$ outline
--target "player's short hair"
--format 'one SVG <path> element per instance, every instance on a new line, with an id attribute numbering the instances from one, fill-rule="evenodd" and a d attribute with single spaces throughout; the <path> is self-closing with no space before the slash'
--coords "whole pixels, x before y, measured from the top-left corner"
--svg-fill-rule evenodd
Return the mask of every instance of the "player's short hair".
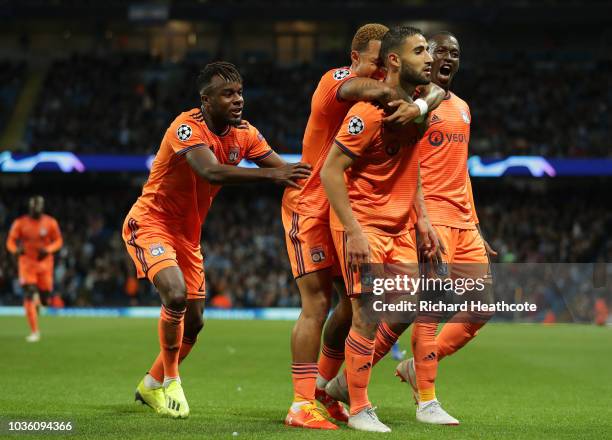
<path id="1" fill-rule="evenodd" d="M 360 27 L 356 32 L 353 38 L 351 46 L 351 50 L 354 50 L 358 52 L 362 52 L 367 49 L 368 43 L 372 40 L 377 40 L 381 41 L 384 35 L 388 32 L 389 28 L 384 25 L 376 23 L 370 23 Z"/>
<path id="2" fill-rule="evenodd" d="M 423 34 L 421 30 L 415 27 L 407 26 L 399 26 L 391 29 L 386 33 L 381 42 L 380 57 L 385 63 L 389 53 L 403 44 L 406 38 L 415 35 Z"/>
<path id="3" fill-rule="evenodd" d="M 432 41 L 435 37 L 442 36 L 452 37 L 453 38 L 458 41 L 458 38 L 452 32 L 444 30 L 442 30 L 434 33 L 427 38 L 428 42 Z"/>
<path id="4" fill-rule="evenodd" d="M 206 65 L 200 72 L 196 81 L 199 93 L 202 95 L 210 84 L 213 77 L 218 76 L 227 82 L 235 82 L 242 83 L 243 81 L 241 76 L 235 65 L 231 63 L 222 61 L 215 62 L 212 62 Z"/>

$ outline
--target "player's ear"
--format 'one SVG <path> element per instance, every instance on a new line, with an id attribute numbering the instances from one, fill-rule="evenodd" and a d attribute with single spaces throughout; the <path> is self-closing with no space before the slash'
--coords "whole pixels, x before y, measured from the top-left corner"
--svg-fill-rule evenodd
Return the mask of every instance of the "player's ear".
<path id="1" fill-rule="evenodd" d="M 390 52 L 387 56 L 387 61 L 386 65 L 390 68 L 395 70 L 399 70 L 401 64 L 398 53 Z M 385 61 L 384 59 L 383 62 Z"/>
<path id="2" fill-rule="evenodd" d="M 355 50 L 351 50 L 351 61 L 353 65 L 358 65 L 359 63 L 360 57 L 359 52 Z"/>

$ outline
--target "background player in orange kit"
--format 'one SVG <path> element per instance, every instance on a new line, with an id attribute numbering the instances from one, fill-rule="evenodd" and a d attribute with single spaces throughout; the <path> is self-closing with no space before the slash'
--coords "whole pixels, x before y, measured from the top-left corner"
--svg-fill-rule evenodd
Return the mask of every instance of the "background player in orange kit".
<path id="1" fill-rule="evenodd" d="M 270 182 L 299 187 L 294 181 L 308 177 L 310 166 L 302 164 L 286 164 L 270 147 L 257 129 L 241 119 L 244 104 L 242 78 L 234 65 L 224 62 L 215 62 L 207 65 L 198 76 L 197 85 L 202 105 L 179 115 L 167 129 L 141 195 L 131 209 L 124 222 L 123 237 L 128 251 L 137 268 L 138 278 L 147 277 L 156 287 L 163 302 L 158 328 L 161 351 L 150 370 L 137 387 L 136 398 L 150 406 L 159 414 L 183 419 L 189 415 L 189 408 L 180 381 L 178 365 L 189 353 L 202 327 L 205 292 L 205 279 L 202 253 L 200 247 L 201 229 L 214 198 L 222 185 L 253 182 Z M 252 169 L 236 167 L 243 158 L 254 161 L 262 168 Z"/>
<path id="2" fill-rule="evenodd" d="M 53 274 L 54 262 L 53 253 L 57 252 L 63 245 L 63 241 L 58 223 L 53 217 L 43 214 L 44 208 L 44 197 L 35 195 L 28 200 L 28 214 L 17 218 L 11 226 L 7 239 L 7 250 L 18 257 L 19 281 L 24 291 L 24 309 L 31 331 L 30 335 L 25 339 L 29 342 L 37 342 L 40 338 L 37 314 L 37 303 L 40 299 L 45 305 L 53 289 Z"/>
<path id="3" fill-rule="evenodd" d="M 359 102 L 350 109 L 338 133 L 321 172 L 321 178 L 331 205 L 330 224 L 348 294 L 352 299 L 352 323 L 345 347 L 346 368 L 350 400 L 349 427 L 363 431 L 390 432 L 389 428 L 379 421 L 368 398 L 367 390 L 374 358 L 374 348 L 377 323 L 368 317 L 367 307 L 357 299 L 363 292 L 360 278 L 362 265 L 370 263 L 418 263 L 416 244 L 410 230 L 410 215 L 417 196 L 419 167 L 417 141 L 423 131 L 415 123 L 401 130 L 388 130 L 383 127 L 384 110 L 370 103 Z M 389 31 L 383 38 L 380 53 L 388 71 L 386 82 L 408 99 L 414 93 L 417 86 L 429 83 L 432 59 L 427 50 L 427 43 L 420 30 L 410 27 L 400 27 Z"/>
<path id="4" fill-rule="evenodd" d="M 446 250 L 442 257 L 443 263 L 448 264 L 451 277 L 484 278 L 486 287 L 485 300 L 490 296 L 492 278 L 489 271 L 489 254 L 496 255 L 481 235 L 473 199 L 467 165 L 471 115 L 467 103 L 450 91 L 452 80 L 459 68 L 460 48 L 456 37 L 446 31 L 433 35 L 429 40 L 430 51 L 433 57 L 432 80 L 446 91 L 445 99 L 430 115 L 428 129 L 419 144 L 421 182 L 426 206 L 429 218 Z M 418 405 L 416 415 L 419 421 L 436 424 L 459 424 L 457 420 L 443 410 L 436 398 L 434 385 L 439 360 L 457 351 L 472 339 L 489 318 L 491 314 L 472 312 L 458 312 L 442 329 L 436 338 L 437 316 L 419 316 L 413 328 L 412 340 L 413 358 L 401 362 L 397 368 L 397 374 L 412 385 Z M 390 326 L 398 335 L 404 330 L 399 323 Z"/>
<path id="5" fill-rule="evenodd" d="M 332 282 L 336 260 L 333 242 L 329 227 L 329 204 L 320 180 L 320 171 L 337 132 L 351 105 L 356 101 L 377 101 L 397 109 L 387 120 L 399 125 L 405 124 L 425 113 L 427 106 L 437 105 L 443 97 L 443 91 L 436 86 L 425 91 L 421 106 L 401 99 L 396 90 L 384 83 L 372 78 L 381 78 L 385 74 L 381 72 L 379 53 L 381 41 L 388 28 L 380 24 L 367 24 L 356 30 L 351 47 L 351 66 L 329 70 L 323 75 L 312 97 L 311 112 L 303 139 L 302 161 L 313 165 L 313 172 L 301 189 L 287 188 L 283 198 L 282 216 L 289 259 L 300 293 L 302 311 L 293 329 L 291 341 L 294 399 L 284 422 L 290 426 L 321 429 L 336 429 L 337 427 L 323 418 L 314 403 L 315 397 L 324 404 L 331 416 L 346 423 L 348 414 L 341 404 L 327 396 L 324 390 L 326 383 L 337 374 L 344 360 L 344 341 L 350 325 L 351 307 L 344 294 L 340 295 L 340 302 L 327 324 L 322 352 L 319 358 L 322 329 L 328 314 L 331 302 Z"/>

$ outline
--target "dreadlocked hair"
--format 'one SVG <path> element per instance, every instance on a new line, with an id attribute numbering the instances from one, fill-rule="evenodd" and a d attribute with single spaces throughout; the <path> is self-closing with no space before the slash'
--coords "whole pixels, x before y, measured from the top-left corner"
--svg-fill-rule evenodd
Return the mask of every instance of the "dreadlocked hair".
<path id="1" fill-rule="evenodd" d="M 207 64 L 200 72 L 196 81 L 199 93 L 203 95 L 205 91 L 210 85 L 211 81 L 214 76 L 218 76 L 227 82 L 235 82 L 242 83 L 242 78 L 235 65 L 231 63 L 223 61 L 217 61 Z"/>

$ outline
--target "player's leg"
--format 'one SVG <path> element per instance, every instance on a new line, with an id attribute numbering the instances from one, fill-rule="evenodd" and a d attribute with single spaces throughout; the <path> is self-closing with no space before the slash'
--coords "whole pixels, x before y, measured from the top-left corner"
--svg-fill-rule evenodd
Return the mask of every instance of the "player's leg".
<path id="1" fill-rule="evenodd" d="M 404 368 L 399 364 L 397 372 L 407 372 L 403 375 L 408 377 L 411 382 L 414 378 L 411 371 L 413 367 L 416 378 L 416 387 L 418 391 L 418 406 L 416 412 L 417 420 L 426 423 L 452 425 L 460 424 L 457 420 L 444 411 L 436 397 L 435 384 L 438 368 L 438 350 L 436 340 L 437 327 L 443 317 L 443 313 L 420 311 L 415 321 L 411 341 L 414 358 L 405 361 Z M 456 246 L 458 229 L 436 226 L 435 228 L 438 236 L 446 248 L 445 263 L 452 261 Z M 419 293 L 419 300 L 437 302 L 445 292 L 426 290 Z M 445 277 L 439 269 L 436 274 L 426 274 L 426 276 Z"/>
<path id="2" fill-rule="evenodd" d="M 479 301 L 489 303 L 493 302 L 493 282 L 490 269 L 489 259 L 485 249 L 483 240 L 478 230 L 459 230 L 457 245 L 451 269 L 453 277 L 466 279 L 481 280 L 484 287 L 482 291 L 472 290 L 469 294 L 470 301 Z M 456 352 L 472 340 L 491 317 L 493 313 L 468 310 L 454 315 L 442 328 L 436 339 L 438 350 L 438 356 L 439 360 Z"/>
<path id="3" fill-rule="evenodd" d="M 181 388 L 178 371 L 178 354 L 183 331 L 183 323 L 186 305 L 186 288 L 184 278 L 179 268 L 174 247 L 170 244 L 173 240 L 171 235 L 159 230 L 148 227 L 142 228 L 135 219 L 128 216 L 125 220 L 122 233 L 128 253 L 135 264 L 138 278 L 147 277 L 155 286 L 159 292 L 162 303 L 160 318 L 158 322 L 158 333 L 164 370 L 163 386 L 150 380 L 152 376 L 148 375 L 138 384 L 136 391 L 136 399 L 150 406 L 159 414 L 174 417 L 185 417 L 188 412 L 188 406 Z"/>
<path id="4" fill-rule="evenodd" d="M 344 422 L 348 421 L 349 414 L 345 407 L 336 399 L 328 395 L 325 389 L 329 381 L 335 378 L 344 362 L 345 354 L 345 341 L 350 330 L 352 317 L 352 305 L 350 299 L 346 294 L 343 279 L 340 277 L 334 277 L 334 289 L 337 293 L 338 297 L 338 303 L 334 308 L 332 314 L 328 317 L 323 334 L 323 345 L 318 362 L 318 371 L 315 394 L 317 400 L 325 406 L 330 416 L 337 420 Z"/>
<path id="5" fill-rule="evenodd" d="M 350 330 L 352 317 L 352 305 L 350 299 L 346 294 L 346 290 L 342 278 L 334 278 L 334 289 L 337 293 L 338 297 L 338 302 L 327 320 L 323 334 L 323 347 L 320 354 L 318 367 L 319 371 L 317 379 L 317 388 L 324 388 L 328 381 L 334 378 L 338 373 L 344 361 L 344 344 Z"/>
<path id="6" fill-rule="evenodd" d="M 288 254 L 292 269 L 301 297 L 301 312 L 294 326 L 291 337 L 292 367 L 292 377 L 294 396 L 292 404 L 285 419 L 285 424 L 289 426 L 317 429 L 337 429 L 337 426 L 325 419 L 315 403 L 315 394 L 318 358 L 322 329 L 331 305 L 333 255 L 328 243 L 329 227 L 326 221 L 300 215 L 283 206 L 282 215 Z"/>
<path id="7" fill-rule="evenodd" d="M 186 287 L 187 295 L 186 309 L 184 321 L 184 330 L 179 352 L 179 364 L 188 356 L 197 341 L 198 334 L 202 329 L 204 325 L 204 320 L 203 315 L 205 304 L 206 287 L 203 260 L 202 254 L 199 246 L 194 247 L 188 243 L 182 243 L 177 250 L 177 260 L 184 278 Z M 162 353 L 160 353 L 148 373 L 155 382 L 163 382 L 164 370 Z"/>
<path id="8" fill-rule="evenodd" d="M 38 291 L 35 284 L 26 284 L 22 286 L 24 298 L 24 308 L 25 314 L 30 330 L 30 334 L 26 338 L 26 342 L 38 342 L 40 339 L 40 335 L 38 323 L 38 314 L 35 299 L 35 297 Z"/>
<path id="9" fill-rule="evenodd" d="M 374 349 L 377 321 L 373 318 L 371 310 L 368 310 L 370 303 L 366 298 L 360 298 L 362 287 L 360 277 L 360 272 L 354 272 L 347 263 L 344 251 L 346 244 L 346 233 L 339 231 L 332 231 L 334 242 L 341 266 L 348 296 L 352 298 L 351 304 L 352 310 L 351 328 L 345 342 L 346 377 L 350 404 L 350 414 L 348 426 L 354 429 L 375 432 L 390 432 L 389 428 L 379 420 L 368 397 L 368 387 L 370 380 L 374 354 Z M 370 246 L 370 262 L 384 262 L 385 237 L 378 237 L 371 234 L 367 234 L 368 241 Z"/>

